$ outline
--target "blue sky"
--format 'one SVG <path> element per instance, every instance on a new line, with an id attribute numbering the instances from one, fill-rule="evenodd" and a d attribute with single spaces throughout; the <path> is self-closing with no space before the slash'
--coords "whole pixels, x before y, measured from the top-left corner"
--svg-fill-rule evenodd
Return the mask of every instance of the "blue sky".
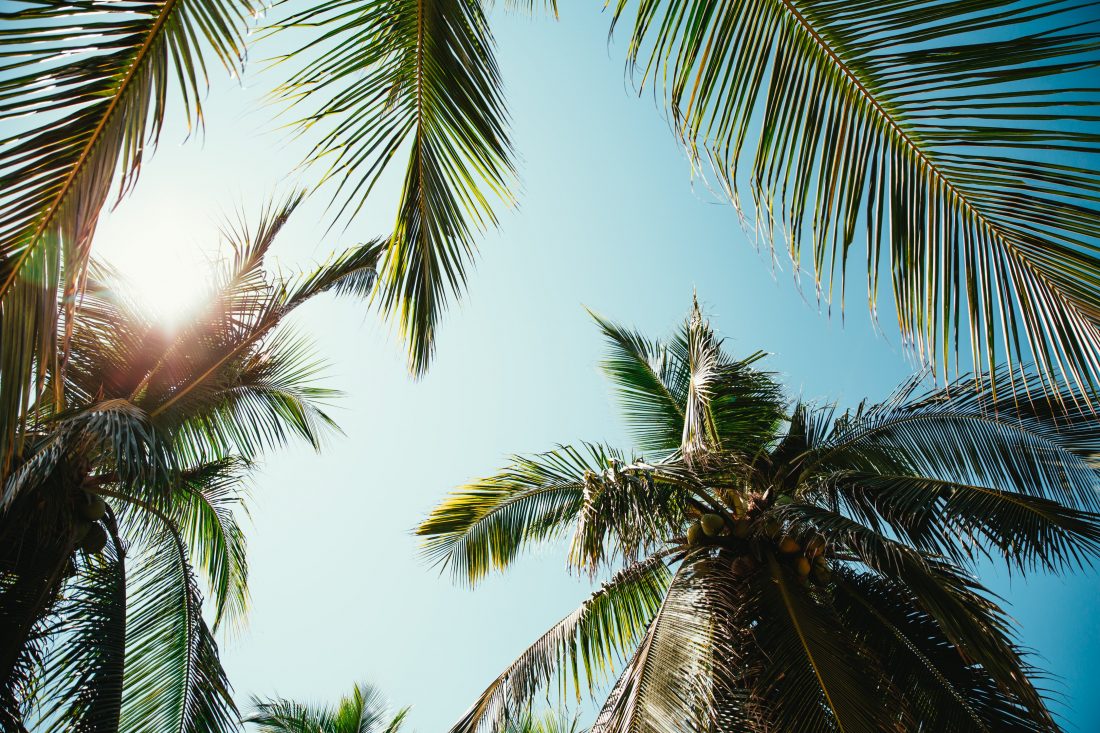
<path id="1" fill-rule="evenodd" d="M 602 346 L 583 305 L 659 336 L 685 315 L 694 290 L 735 353 L 764 349 L 793 394 L 851 402 L 882 398 L 913 369 L 900 347 L 889 306 L 882 311 L 884 336 L 875 336 L 867 315 L 862 279 L 850 282 L 847 321 L 821 314 L 810 286 L 800 295 L 785 260 L 776 268 L 740 228 L 734 211 L 691 180 L 690 168 L 648 91 L 639 100 L 624 78 L 621 47 L 606 45 L 608 18 L 594 5 L 564 8 L 560 22 L 493 15 L 522 179 L 519 207 L 503 213 L 500 230 L 485 235 L 467 297 L 444 318 L 434 364 L 426 378 L 413 382 L 391 327 L 362 305 L 349 300 L 312 302 L 297 318 L 298 328 L 312 335 L 330 367 L 328 385 L 347 392 L 333 413 L 344 430 L 318 455 L 299 445 L 269 456 L 255 480 L 249 537 L 254 608 L 246 632 L 223 642 L 224 658 L 240 701 L 255 693 L 333 700 L 360 679 L 377 683 L 397 705 L 412 704 L 411 726 L 422 732 L 445 730 L 516 654 L 591 592 L 587 580 L 565 575 L 563 546 L 549 546 L 471 592 L 422 562 L 410 530 L 448 489 L 501 467 L 510 453 L 542 450 L 570 441 L 599 440 L 630 447 L 597 364 Z M 310 176 L 288 175 L 305 150 L 281 132 L 261 97 L 279 75 L 261 73 L 259 59 L 277 48 L 258 46 L 242 84 L 216 75 L 206 104 L 207 132 L 184 143 L 185 127 L 171 122 L 132 196 L 103 222 L 98 254 L 166 291 L 193 260 L 213 252 L 219 218 L 239 209 L 255 217 L 267 196 L 287 193 Z M 1091 697 L 1090 664 L 1100 651 L 1100 634 L 1092 620 L 1096 574 L 1021 582 L 996 573 L 990 582 L 1008 601 L 1041 665 L 1056 673 L 1070 729 L 1100 729 L 1100 702 Z M 285 267 L 304 266 L 339 247 L 389 232 L 394 190 L 383 189 L 347 231 L 326 232 L 324 191 L 299 209 L 274 251 Z"/>

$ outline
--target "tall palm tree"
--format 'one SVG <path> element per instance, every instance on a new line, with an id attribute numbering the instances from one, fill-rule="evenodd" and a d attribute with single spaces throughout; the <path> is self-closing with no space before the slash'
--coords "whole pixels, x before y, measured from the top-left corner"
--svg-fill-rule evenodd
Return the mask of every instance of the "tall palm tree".
<path id="1" fill-rule="evenodd" d="M 282 698 L 266 699 L 253 698 L 254 710 L 245 720 L 255 725 L 261 733 L 397 733 L 401 728 L 409 710 L 408 706 L 394 713 L 389 712 L 384 698 L 378 689 L 368 684 L 356 684 L 351 694 L 343 697 L 335 707 L 309 705 Z"/>
<path id="2" fill-rule="evenodd" d="M 884 402 L 839 412 L 835 406 L 789 402 L 773 376 L 756 368 L 761 353 L 739 360 L 728 355 L 697 307 L 671 340 L 658 342 L 597 317 L 611 350 L 604 366 L 618 393 L 642 457 L 593 443 L 515 459 L 506 470 L 451 493 L 418 528 L 429 556 L 471 584 L 508 565 L 529 545 L 570 535 L 569 566 L 607 581 L 524 652 L 492 683 L 451 731 L 489 731 L 556 678 L 565 689 L 592 690 L 621 662 L 626 661 L 593 729 L 602 733 L 667 733 L 704 730 L 863 731 L 1051 731 L 1059 729 L 1034 681 L 1038 673 L 1017 645 L 1010 618 L 972 574 L 976 560 L 991 559 L 1019 573 L 1067 571 L 1100 555 L 1099 424 L 1070 390 L 1044 397 L 1034 376 L 1018 386 L 1032 390 L 1030 400 L 988 390 L 988 376 L 921 393 L 916 378 Z"/>
<path id="3" fill-rule="evenodd" d="M 135 182 L 147 151 L 155 146 L 170 105 L 177 104 L 190 125 L 201 125 L 207 66 L 212 61 L 237 74 L 245 51 L 246 17 L 255 10 L 250 0 L 13 0 L 0 14 L 5 30 L 0 42 L 5 61 L 0 66 L 0 338 L 5 348 L 0 353 L 0 475 L 6 474 L 23 439 L 24 411 L 56 362 L 63 361 L 78 293 L 86 281 L 91 244 L 100 212 L 115 185 L 121 197 Z"/>
<path id="4" fill-rule="evenodd" d="M 178 330 L 166 332 L 120 294 L 108 271 L 93 281 L 74 312 L 68 365 L 47 375 L 47 385 L 29 411 L 24 443 L 0 494 L 0 729 L 18 731 L 32 718 L 35 730 L 217 731 L 234 729 L 239 722 L 212 633 L 221 624 L 238 620 L 248 604 L 245 542 L 238 524 L 243 478 L 261 451 L 297 436 L 317 447 L 332 424 L 322 407 L 335 393 L 315 385 L 318 369 L 309 345 L 282 324 L 287 315 L 314 296 L 329 291 L 365 296 L 374 283 L 380 241 L 346 251 L 314 271 L 291 277 L 271 277 L 264 272 L 264 256 L 300 197 L 266 211 L 254 231 L 230 231 L 233 253 L 202 311 Z M 197 568 L 209 591 L 213 628 L 206 625 Z"/>

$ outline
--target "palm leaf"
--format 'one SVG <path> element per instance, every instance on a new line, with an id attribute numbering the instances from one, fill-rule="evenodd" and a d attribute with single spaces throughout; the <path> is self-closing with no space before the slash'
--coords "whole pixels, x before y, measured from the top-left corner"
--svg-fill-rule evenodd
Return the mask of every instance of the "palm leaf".
<path id="1" fill-rule="evenodd" d="M 923 611 L 933 618 L 953 645 L 971 661 L 982 666 L 990 677 L 1041 718 L 1049 715 L 1041 698 L 1023 672 L 1026 667 L 1012 638 L 1011 624 L 983 587 L 957 567 L 939 558 L 921 553 L 853 520 L 825 509 L 797 505 L 790 508 L 790 514 L 797 513 L 846 558 L 857 561 L 881 576 L 906 588 L 914 595 Z"/>
<path id="2" fill-rule="evenodd" d="M 515 456 L 509 470 L 458 489 L 442 502 L 415 531 L 420 536 L 425 537 L 424 552 L 429 558 L 445 567 L 450 567 L 457 577 L 474 584 L 492 571 L 507 568 L 526 544 L 561 534 L 582 508 L 586 473 L 592 474 L 603 469 L 603 453 L 596 447 L 588 457 L 572 447 L 563 448 L 532 457 Z"/>
<path id="3" fill-rule="evenodd" d="M 0 142 L 0 318 L 4 348 L 0 368 L 0 468 L 8 467 L 20 418 L 33 389 L 32 376 L 37 373 L 39 390 L 46 372 L 57 366 L 54 350 L 60 296 L 64 296 L 69 315 L 83 281 L 96 219 L 116 179 L 121 192 L 134 183 L 148 145 L 157 141 L 174 85 L 189 120 L 201 120 L 200 97 L 206 74 L 204 55 L 209 54 L 234 71 L 243 52 L 244 17 L 252 9 L 247 0 L 71 0 L 64 2 L 18 0 L 0 18 L 7 28 L 2 40 L 6 62 L 0 85 L 0 118 L 11 130 Z"/>
<path id="4" fill-rule="evenodd" d="M 579 698 L 583 687 L 591 692 L 620 659 L 627 656 L 640 639 L 661 605 L 663 595 L 671 579 L 664 555 L 658 555 L 624 568 L 598 589 L 579 607 L 548 630 L 491 683 L 459 721 L 450 729 L 450 733 L 470 733 L 501 730 L 511 720 L 524 714 L 531 700 L 556 677 L 560 677 L 563 694 L 571 686 Z"/>
<path id="5" fill-rule="evenodd" d="M 715 619 L 729 615 L 728 594 L 723 592 L 725 580 L 712 564 L 682 565 L 669 585 L 662 603 L 634 654 L 592 728 L 592 733 L 681 733 L 707 729 L 713 719 L 715 678 L 723 675 L 721 668 L 730 663 L 713 643 L 715 636 Z"/>
<path id="6" fill-rule="evenodd" d="M 965 379 L 921 395 L 917 391 L 920 380 L 912 379 L 885 402 L 853 411 L 837 420 L 831 432 L 814 446 L 801 469 L 804 477 L 819 471 L 872 469 L 886 475 L 898 473 L 955 481 L 963 485 L 974 482 L 1058 501 L 1068 506 L 1100 511 L 1095 464 L 1100 446 L 1100 431 L 1092 413 L 1075 390 L 1064 389 L 1049 397 L 1038 395 L 1026 400 L 995 394 L 989 387 L 994 377 L 982 376 L 971 382 Z M 1016 379 L 1021 389 L 1035 390 L 1041 378 Z M 1009 379 L 1009 374 L 1002 370 L 1000 379 Z"/>
<path id="7" fill-rule="evenodd" d="M 935 620 L 922 611 L 911 594 L 881 578 L 840 568 L 832 597 L 834 607 L 851 633 L 858 635 L 861 644 L 873 650 L 878 658 L 891 660 L 886 671 L 895 687 L 901 692 L 901 701 L 912 719 L 919 720 L 929 730 L 949 732 L 1038 731 L 1056 730 L 1048 716 L 1037 716 L 1015 697 L 996 686 L 982 670 L 969 663 L 942 633 Z M 1026 666 L 1019 671 L 1030 678 L 1036 676 L 1036 670 Z"/>
<path id="8" fill-rule="evenodd" d="M 513 174 L 499 75 L 482 3 L 474 0 L 443 0 L 426 4 L 417 0 L 328 0 L 291 16 L 277 27 L 319 27 L 322 31 L 290 57 L 305 56 L 310 60 L 278 90 L 279 97 L 309 110 L 297 125 L 303 130 L 324 122 L 332 122 L 315 146 L 309 160 L 327 162 L 326 177 L 339 180 L 334 200 L 341 215 L 357 213 L 396 155 L 408 151 L 395 224 L 381 272 L 380 303 L 397 318 L 409 346 L 410 368 L 419 375 L 426 369 L 433 350 L 436 329 L 447 300 L 463 291 L 468 265 L 475 251 L 475 232 L 496 223 L 491 199 L 512 200 L 507 190 Z"/>
<path id="9" fill-rule="evenodd" d="M 1100 173 L 1100 90 L 1090 75 L 1100 62 L 1100 35 L 1094 15 L 1072 0 L 1020 4 L 1014 0 L 945 1 L 713 0 L 615 1 L 614 23 L 632 22 L 628 56 L 642 83 L 663 84 L 675 127 L 696 161 L 709 164 L 736 203 L 740 179 L 748 177 L 765 239 L 786 238 L 796 264 L 806 243 L 819 295 L 831 298 L 835 283 L 842 289 L 856 238 L 865 240 L 869 308 L 875 309 L 880 274 L 890 272 L 901 332 L 922 359 L 947 371 L 959 351 L 969 351 L 975 367 L 990 371 L 1003 354 L 1013 361 L 1034 360 L 1048 383 L 1059 375 L 1091 391 L 1100 379 Z"/>
<path id="10" fill-rule="evenodd" d="M 113 523 L 110 519 L 112 541 L 103 556 L 90 557 L 57 611 L 60 623 L 50 629 L 56 640 L 44 663 L 41 699 L 45 702 L 40 729 L 52 733 L 110 733 L 119 729 L 124 677 L 127 600 L 125 554 Z"/>
<path id="11" fill-rule="evenodd" d="M 231 697 L 229 685 L 219 660 L 215 641 L 202 616 L 202 597 L 188 561 L 188 552 L 173 524 L 160 517 L 163 524 L 154 541 L 143 548 L 128 594 L 134 601 L 128 612 L 126 646 L 126 669 L 121 718 L 121 729 L 135 733 L 174 731 L 178 733 L 214 733 L 236 730 L 240 718 Z"/>
<path id="12" fill-rule="evenodd" d="M 792 571 L 770 556 L 767 560 L 771 583 L 761 583 L 759 608 L 760 622 L 752 635 L 768 660 L 756 693 L 767 708 L 770 721 L 778 730 L 828 730 L 843 733 L 884 730 L 889 691 L 875 688 L 872 675 L 866 674 L 859 648 L 841 633 L 836 633 L 836 620 L 826 608 L 805 592 Z"/>
<path id="13" fill-rule="evenodd" d="M 264 699 L 253 697 L 253 711 L 244 720 L 256 725 L 262 733 L 398 733 L 410 708 L 404 708 L 393 714 L 389 712 L 381 692 L 374 686 L 367 684 L 357 684 L 350 695 L 343 697 L 335 707 L 304 704 L 283 698 Z"/>
<path id="14" fill-rule="evenodd" d="M 242 510 L 243 500 L 240 486 L 244 479 L 243 473 L 252 466 L 239 459 L 230 459 L 209 464 L 184 472 L 180 478 L 181 487 L 173 513 L 191 557 L 191 563 L 204 574 L 211 592 L 211 602 L 214 607 L 212 630 L 216 632 L 223 622 L 242 624 L 249 605 L 247 555 L 244 535 L 234 513 Z"/>
<path id="15" fill-rule="evenodd" d="M 781 390 L 768 373 L 756 370 L 751 366 L 766 355 L 761 351 L 739 360 L 730 359 L 721 349 L 721 342 L 704 319 L 696 301 L 689 317 L 670 342 L 649 341 L 639 334 L 592 313 L 608 343 L 609 353 L 602 363 L 603 370 L 615 385 L 629 425 L 641 449 L 668 456 L 678 451 L 685 456 L 722 449 L 751 457 L 772 439 L 781 417 L 784 400 Z"/>

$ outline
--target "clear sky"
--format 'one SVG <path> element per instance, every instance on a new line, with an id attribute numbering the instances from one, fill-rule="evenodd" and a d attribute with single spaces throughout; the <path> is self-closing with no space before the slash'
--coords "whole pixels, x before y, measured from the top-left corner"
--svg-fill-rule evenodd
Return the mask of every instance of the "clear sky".
<path id="1" fill-rule="evenodd" d="M 472 592 L 421 561 L 411 530 L 447 489 L 502 467 L 508 455 L 586 439 L 630 447 L 605 382 L 597 370 L 602 345 L 582 305 L 656 335 L 665 334 L 687 313 L 693 288 L 735 354 L 764 349 L 793 394 L 852 402 L 883 397 L 912 370 L 896 338 L 891 308 L 883 309 L 884 337 L 872 333 L 860 278 L 850 282 L 847 323 L 819 312 L 810 287 L 800 296 L 786 262 L 773 274 L 768 254 L 756 252 L 731 209 L 691 182 L 689 167 L 649 93 L 639 99 L 625 82 L 622 47 L 606 45 L 608 18 L 595 4 L 565 3 L 560 22 L 493 14 L 522 179 L 519 207 L 503 213 L 501 229 L 485 236 L 467 296 L 444 320 L 431 372 L 418 382 L 407 375 L 402 347 L 378 315 L 352 300 L 322 300 L 303 308 L 296 321 L 330 364 L 328 385 L 347 392 L 334 413 L 344 430 L 318 455 L 298 445 L 268 457 L 255 480 L 249 536 L 253 609 L 247 631 L 222 643 L 227 669 L 242 704 L 253 694 L 334 700 L 360 678 L 380 685 L 396 705 L 412 704 L 411 727 L 423 733 L 445 730 L 516 654 L 591 592 L 587 580 L 566 575 L 563 546 L 549 546 Z M 240 209 L 255 217 L 267 196 L 290 192 L 298 178 L 287 174 L 304 152 L 275 129 L 272 109 L 259 101 L 278 75 L 260 73 L 259 58 L 276 50 L 258 46 L 242 84 L 214 74 L 205 134 L 184 143 L 185 127 L 170 122 L 134 193 L 103 223 L 96 251 L 164 295 L 195 278 L 190 263 L 213 251 L 219 218 Z M 1100 654 L 1100 632 L 1093 620 L 1096 574 L 1024 582 L 988 575 L 1023 627 L 1023 640 L 1055 676 L 1070 730 L 1100 730 L 1100 701 L 1094 698 L 1089 664 Z M 347 231 L 325 234 L 324 191 L 300 209 L 274 250 L 281 265 L 304 266 L 337 248 L 389 232 L 393 214 L 391 185 Z"/>

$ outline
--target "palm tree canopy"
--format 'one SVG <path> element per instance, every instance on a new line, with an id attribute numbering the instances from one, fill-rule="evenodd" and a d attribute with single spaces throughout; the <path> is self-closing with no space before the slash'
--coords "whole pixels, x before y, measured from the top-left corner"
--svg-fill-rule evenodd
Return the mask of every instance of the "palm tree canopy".
<path id="1" fill-rule="evenodd" d="M 382 241 L 349 249 L 310 272 L 272 278 L 264 269 L 265 254 L 301 197 L 267 209 L 255 227 L 228 231 L 234 251 L 201 313 L 175 331 L 165 331 L 127 300 L 108 270 L 98 266 L 73 321 L 68 364 L 47 376 L 65 381 L 64 391 L 48 386 L 30 410 L 24 445 L 0 494 L 0 618 L 0 721 L 5 730 L 21 730 L 25 720 L 34 720 L 34 730 L 230 731 L 240 724 L 212 633 L 220 626 L 240 624 L 248 605 L 247 560 L 240 522 L 245 478 L 259 453 L 297 436 L 316 446 L 334 426 L 323 407 L 336 393 L 316 385 L 319 367 L 309 344 L 289 330 L 283 320 L 300 305 L 326 291 L 365 297 L 373 286 Z M 203 585 L 209 596 L 212 627 L 204 619 Z"/>
<path id="2" fill-rule="evenodd" d="M 545 633 L 498 677 L 451 730 L 455 733 L 493 730 L 556 680 L 562 692 L 594 690 L 621 670 L 593 731 L 650 733 L 698 730 L 822 730 L 1057 731 L 1010 619 L 972 575 L 977 560 L 995 559 L 1017 572 L 1062 572 L 1093 561 L 1100 552 L 1099 427 L 1075 392 L 1044 396 L 1038 375 L 1024 378 L 1033 399 L 1018 400 L 990 389 L 991 376 L 968 378 L 924 393 L 915 378 L 886 401 L 846 410 L 788 400 L 772 374 L 758 370 L 759 353 L 740 360 L 729 356 L 697 307 L 671 339 L 660 342 L 596 317 L 610 348 L 604 366 L 645 457 L 590 443 L 514 459 L 509 469 L 452 492 L 419 527 L 427 555 L 470 584 L 506 567 L 530 544 L 568 535 L 570 567 L 607 579 L 586 602 Z"/>
<path id="3" fill-rule="evenodd" d="M 835 287 L 843 295 L 854 244 L 865 242 L 869 308 L 875 313 L 880 277 L 889 277 L 902 335 L 923 360 L 944 372 L 968 350 L 975 368 L 996 376 L 992 366 L 1003 359 L 1032 361 L 1046 378 L 1063 378 L 1093 395 L 1100 382 L 1100 89 L 1095 83 L 1100 57 L 1100 16 L 1093 5 L 1072 0 L 951 2 L 944 0 L 657 0 L 650 2 L 615 1 L 613 26 L 628 25 L 628 64 L 640 84 L 661 85 L 675 130 L 702 171 L 711 171 L 737 204 L 746 181 L 757 212 L 756 233 L 768 241 L 787 241 L 794 263 L 810 263 L 819 298 L 831 300 Z"/>
<path id="4" fill-rule="evenodd" d="M 394 713 L 389 711 L 382 693 L 372 685 L 361 683 L 355 685 L 350 695 L 343 696 L 335 707 L 305 704 L 284 698 L 263 699 L 253 698 L 253 711 L 245 721 L 254 724 L 261 733 L 399 733 L 409 710 L 408 706 Z"/>
<path id="5" fill-rule="evenodd" d="M 115 183 L 121 196 L 135 182 L 147 151 L 155 145 L 170 105 L 177 102 L 189 124 L 200 124 L 208 63 L 214 61 L 236 74 L 243 54 L 246 17 L 254 10 L 249 0 L 71 0 L 63 2 L 15 0 L 0 15 L 6 30 L 0 42 L 6 60 L 0 67 L 0 192 L 0 340 L 5 344 L 0 361 L 0 473 L 5 472 L 12 461 L 25 409 L 71 335 L 75 295 L 83 288 L 97 218 Z M 63 303 L 68 326 L 56 328 Z"/>

